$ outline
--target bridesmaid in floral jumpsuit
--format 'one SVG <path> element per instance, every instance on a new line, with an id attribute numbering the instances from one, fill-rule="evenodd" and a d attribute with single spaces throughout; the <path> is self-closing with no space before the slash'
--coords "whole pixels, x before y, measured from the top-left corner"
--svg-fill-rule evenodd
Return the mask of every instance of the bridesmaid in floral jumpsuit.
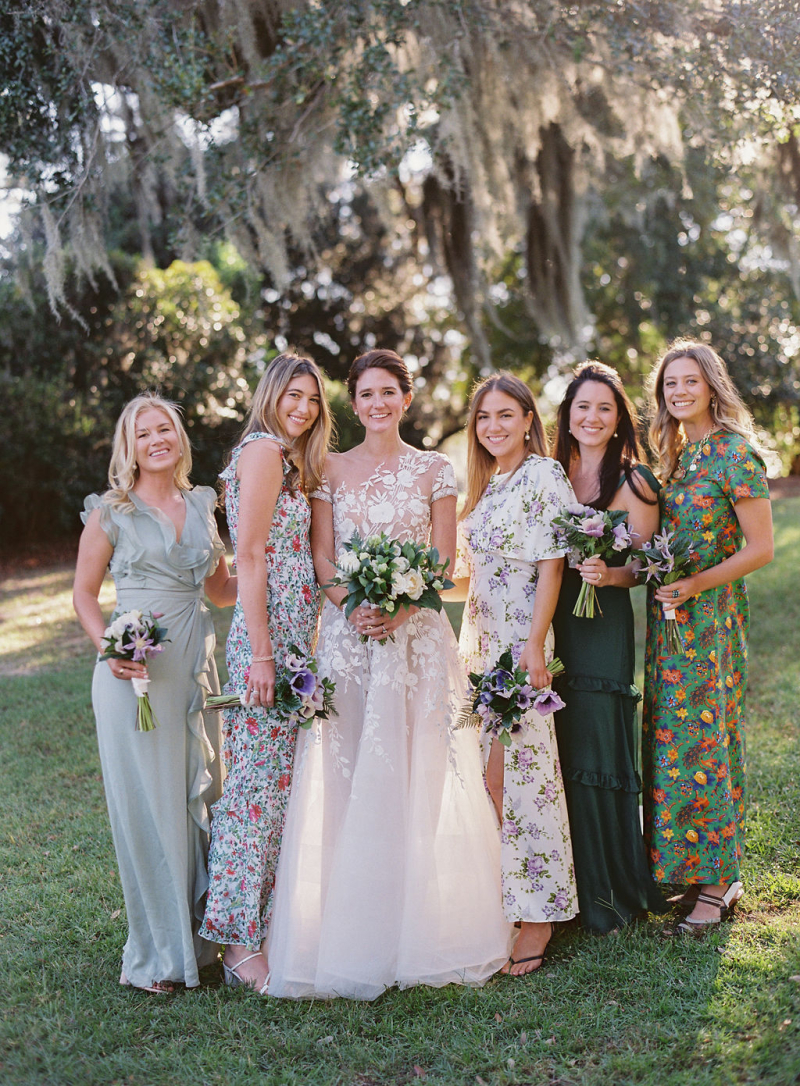
<path id="1" fill-rule="evenodd" d="M 226 945 L 223 962 L 226 984 L 244 983 L 265 993 L 269 965 L 261 949 L 271 914 L 274 883 L 293 765 L 296 731 L 273 707 L 276 674 L 292 644 L 304 653 L 312 653 L 320 602 L 309 543 L 310 508 L 306 495 L 319 487 L 332 425 L 319 370 L 311 360 L 284 353 L 273 360 L 258 385 L 243 434 L 223 474 L 228 524 L 236 555 L 239 591 L 227 644 L 228 693 L 245 694 L 248 705 L 226 711 L 223 755 L 228 773 L 222 797 L 214 807 L 204 937 Z"/>

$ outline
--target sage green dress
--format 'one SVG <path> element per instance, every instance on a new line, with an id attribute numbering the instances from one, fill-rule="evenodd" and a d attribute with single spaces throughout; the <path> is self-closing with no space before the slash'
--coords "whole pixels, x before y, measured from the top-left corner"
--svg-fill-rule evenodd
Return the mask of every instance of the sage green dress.
<path id="1" fill-rule="evenodd" d="M 144 988 L 156 981 L 177 981 L 193 987 L 199 984 L 198 969 L 216 958 L 217 946 L 198 937 L 207 883 L 206 860 L 209 836 L 209 809 L 221 793 L 219 713 L 202 713 L 207 694 L 220 691 L 213 655 L 215 638 L 212 620 L 203 598 L 205 578 L 214 572 L 224 551 L 214 520 L 215 491 L 205 486 L 184 493 L 187 517 L 179 543 L 171 519 L 131 494 L 134 509 L 126 513 L 113 509 L 95 494 L 85 499 L 84 523 L 93 509 L 101 508 L 101 525 L 114 549 L 109 566 L 117 591 L 116 615 L 132 609 L 162 613 L 169 640 L 162 652 L 148 659 L 150 701 L 159 725 L 151 732 L 135 731 L 137 701 L 130 682 L 115 678 L 105 661 L 98 660 L 94 673 L 92 695 L 105 791 L 130 932 L 123 953 L 122 969 L 131 984 Z"/>
<path id="2" fill-rule="evenodd" d="M 554 717 L 570 823 L 581 926 L 601 934 L 630 922 L 645 911 L 664 912 L 665 902 L 650 873 L 639 815 L 640 776 L 638 766 L 640 745 L 635 704 L 642 698 L 634 683 L 634 625 L 629 589 L 609 586 L 597 588 L 597 602 L 603 614 L 592 619 L 572 615 L 582 582 L 579 572 L 568 568 L 565 572 L 553 622 L 556 654 L 565 666 L 564 675 L 553 682 L 566 704 Z M 654 491 L 660 486 L 647 468 L 636 468 Z"/>

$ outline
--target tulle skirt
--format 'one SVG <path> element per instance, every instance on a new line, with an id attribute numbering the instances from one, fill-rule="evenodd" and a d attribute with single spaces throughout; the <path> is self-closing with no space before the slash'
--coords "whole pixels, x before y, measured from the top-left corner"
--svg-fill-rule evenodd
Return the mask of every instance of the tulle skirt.
<path id="1" fill-rule="evenodd" d="M 269 993 L 277 996 L 375 998 L 390 986 L 482 984 L 507 960 L 514 930 L 502 915 L 499 831 L 483 782 L 477 734 L 473 729 L 454 730 L 455 716 L 466 700 L 465 681 L 453 633 L 445 616 L 428 610 L 416 614 L 397 630 L 394 642 L 360 644 L 356 632 L 332 604 L 325 603 L 317 655 L 321 672 L 336 681 L 336 716 L 301 734 L 277 877 L 273 917 L 268 938 L 271 977 Z"/>

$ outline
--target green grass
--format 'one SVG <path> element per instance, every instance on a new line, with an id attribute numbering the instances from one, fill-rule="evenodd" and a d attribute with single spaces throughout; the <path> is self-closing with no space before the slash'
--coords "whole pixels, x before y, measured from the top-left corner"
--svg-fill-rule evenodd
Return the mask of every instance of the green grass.
<path id="1" fill-rule="evenodd" d="M 798 720 L 800 617 L 796 556 L 800 551 L 800 498 L 776 503 L 777 551 L 775 563 L 750 578 L 753 615 L 748 737 L 751 793 L 744 905 L 735 922 L 703 941 L 668 939 L 657 920 L 604 939 L 569 928 L 556 936 L 546 970 L 526 980 L 497 979 L 480 991 L 457 988 L 391 991 L 373 1004 L 278 1002 L 221 986 L 218 969 L 209 970 L 204 988 L 162 999 L 119 988 L 117 981 L 126 918 L 107 821 L 89 699 L 91 655 L 69 616 L 69 570 L 61 568 L 6 581 L 0 635 L 0 729 L 4 812 L 0 833 L 0 1080 L 6 1086 L 46 1084 L 61 1086 L 216 1084 L 399 1086 L 419 1080 L 438 1086 L 525 1084 L 559 1086 L 716 1086 L 723 1083 L 780 1086 L 800 1082 L 800 752 Z M 215 615 L 223 635 L 227 615 Z"/>

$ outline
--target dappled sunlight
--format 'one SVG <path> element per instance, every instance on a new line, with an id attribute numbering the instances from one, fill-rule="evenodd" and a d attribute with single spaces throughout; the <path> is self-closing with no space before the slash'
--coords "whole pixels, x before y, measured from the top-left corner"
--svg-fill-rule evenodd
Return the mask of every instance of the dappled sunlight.
<path id="1" fill-rule="evenodd" d="M 94 654 L 93 647 L 78 621 L 72 606 L 72 581 L 75 567 L 70 566 L 39 572 L 26 572 L 21 576 L 5 580 L 0 587 L 0 675 L 16 675 L 29 674 L 43 668 L 68 666 L 73 660 L 89 660 Z M 111 614 L 116 598 L 113 581 L 108 576 L 101 587 L 100 602 L 104 614 Z"/>

